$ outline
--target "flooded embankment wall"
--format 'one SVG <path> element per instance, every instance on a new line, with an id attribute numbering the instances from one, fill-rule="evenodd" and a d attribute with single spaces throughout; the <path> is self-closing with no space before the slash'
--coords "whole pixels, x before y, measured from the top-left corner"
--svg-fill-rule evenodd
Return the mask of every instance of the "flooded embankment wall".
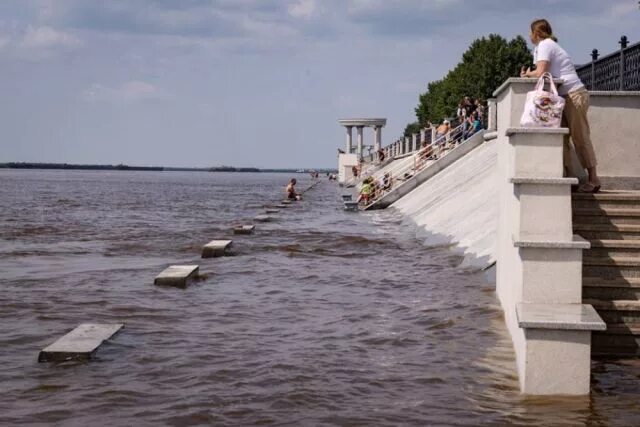
<path id="1" fill-rule="evenodd" d="M 465 257 L 462 265 L 480 268 L 488 268 L 496 262 L 497 229 L 499 212 L 498 201 L 497 138 L 486 142 L 390 206 L 404 214 L 407 219 L 417 227 L 417 235 L 428 246 L 451 245 L 455 250 L 459 250 Z"/>

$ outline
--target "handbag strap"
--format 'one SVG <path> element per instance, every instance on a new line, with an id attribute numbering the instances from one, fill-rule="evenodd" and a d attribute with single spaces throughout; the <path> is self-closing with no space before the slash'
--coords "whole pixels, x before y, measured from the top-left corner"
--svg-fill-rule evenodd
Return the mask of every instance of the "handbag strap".
<path id="1" fill-rule="evenodd" d="M 554 95 L 558 96 L 558 92 L 552 75 L 548 72 L 545 72 L 538 80 L 538 81 L 535 88 L 536 91 L 540 91 L 544 89 L 544 84 L 546 79 L 548 79 L 550 86 L 550 90 Z"/>

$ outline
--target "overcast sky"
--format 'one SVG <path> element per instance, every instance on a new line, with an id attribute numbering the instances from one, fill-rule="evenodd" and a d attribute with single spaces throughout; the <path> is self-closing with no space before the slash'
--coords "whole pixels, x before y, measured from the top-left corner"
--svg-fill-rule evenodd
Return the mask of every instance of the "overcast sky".
<path id="1" fill-rule="evenodd" d="M 0 162 L 19 161 L 182 166 L 336 167 L 336 148 L 344 146 L 344 130 L 336 123 L 340 117 L 361 116 L 388 117 L 388 124 L 383 133 L 383 144 L 391 142 L 413 118 L 418 96 L 430 81 L 441 78 L 455 64 L 473 39 L 494 32 L 509 38 L 519 34 L 526 36 L 531 19 L 541 17 L 549 18 L 560 41 L 578 63 L 587 62 L 593 47 L 605 54 L 615 49 L 622 33 L 633 43 L 640 40 L 640 13 L 637 0 L 131 0 L 0 0 Z M 372 144 L 373 133 L 370 129 L 364 136 Z"/>

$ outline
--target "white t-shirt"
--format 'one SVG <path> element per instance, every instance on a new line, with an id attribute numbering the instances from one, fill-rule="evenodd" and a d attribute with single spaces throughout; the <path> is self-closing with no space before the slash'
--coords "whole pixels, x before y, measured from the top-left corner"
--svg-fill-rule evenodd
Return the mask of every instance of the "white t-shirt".
<path id="1" fill-rule="evenodd" d="M 564 81 L 558 90 L 559 94 L 565 95 L 572 91 L 580 88 L 584 86 L 577 74 L 573 63 L 568 53 L 553 40 L 549 38 L 538 43 L 534 51 L 534 61 L 549 61 L 549 71 L 554 78 L 558 78 Z"/>

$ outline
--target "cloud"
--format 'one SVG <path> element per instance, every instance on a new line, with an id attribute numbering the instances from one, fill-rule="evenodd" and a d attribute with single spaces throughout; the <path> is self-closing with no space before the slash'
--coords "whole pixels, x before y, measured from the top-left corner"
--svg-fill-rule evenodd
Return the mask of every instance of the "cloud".
<path id="1" fill-rule="evenodd" d="M 307 19 L 311 18 L 316 10 L 316 4 L 315 0 L 298 0 L 298 1 L 289 5 L 288 10 L 288 14 L 296 18 Z"/>
<path id="2" fill-rule="evenodd" d="M 84 97 L 87 101 L 96 102 L 114 102 L 119 103 L 123 102 L 127 103 L 139 101 L 159 99 L 166 97 L 166 93 L 153 84 L 146 82 L 133 80 L 124 83 L 120 86 L 114 87 L 105 86 L 101 84 L 95 83 L 88 89 L 84 93 Z"/>
<path id="3" fill-rule="evenodd" d="M 20 43 L 20 47 L 26 49 L 44 50 L 59 49 L 73 49 L 82 46 L 83 44 L 77 37 L 67 32 L 56 30 L 50 27 L 33 27 L 29 26 L 26 31 L 22 40 Z"/>
<path id="4" fill-rule="evenodd" d="M 519 0 L 517 5 L 499 0 L 475 0 L 472 7 L 460 0 L 349 0 L 347 4 L 347 17 L 354 23 L 362 26 L 373 34 L 396 37 L 441 35 L 465 32 L 472 24 L 476 26 L 495 22 L 496 18 L 504 20 L 513 17 L 524 18 L 528 22 L 537 17 L 547 17 L 553 20 L 560 17 L 574 17 L 578 19 L 599 14 L 609 14 L 611 10 L 627 11 L 630 0 L 582 0 L 578 2 L 573 0 Z"/>
<path id="5" fill-rule="evenodd" d="M 0 49 L 7 53 L 2 57 L 5 59 L 14 59 L 32 61 L 36 61 L 50 59 L 62 55 L 69 54 L 84 46 L 84 42 L 78 37 L 71 32 L 61 30 L 48 26 L 32 26 L 34 25 L 23 26 L 13 23 L 9 29 L 5 28 L 4 34 L 0 33 Z"/>

